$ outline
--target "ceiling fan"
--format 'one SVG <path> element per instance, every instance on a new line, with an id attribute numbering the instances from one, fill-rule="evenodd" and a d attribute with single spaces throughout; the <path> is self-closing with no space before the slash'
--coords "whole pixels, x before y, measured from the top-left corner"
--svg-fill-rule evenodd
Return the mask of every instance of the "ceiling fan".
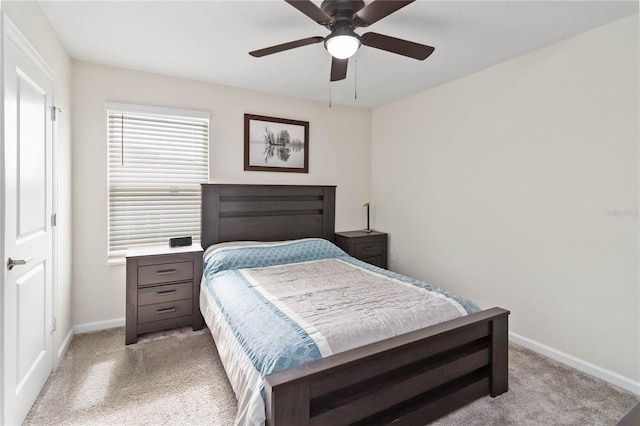
<path id="1" fill-rule="evenodd" d="M 288 3 L 313 20 L 331 31 L 329 35 L 325 37 L 318 36 L 301 39 L 249 52 L 253 57 L 260 57 L 324 41 L 324 46 L 332 57 L 330 80 L 335 82 L 346 78 L 348 59 L 363 45 L 383 50 L 419 60 L 424 60 L 434 51 L 433 47 L 372 32 L 365 33 L 361 36 L 353 31 L 360 27 L 367 27 L 416 0 L 374 0 L 365 6 L 364 0 L 324 0 L 319 8 L 310 0 L 284 0 Z"/>

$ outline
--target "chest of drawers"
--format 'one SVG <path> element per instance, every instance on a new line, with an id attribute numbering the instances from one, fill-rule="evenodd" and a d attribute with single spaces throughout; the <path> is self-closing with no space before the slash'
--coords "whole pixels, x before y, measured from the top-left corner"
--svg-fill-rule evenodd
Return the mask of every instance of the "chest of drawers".
<path id="1" fill-rule="evenodd" d="M 126 264 L 126 344 L 136 343 L 138 335 L 162 330 L 191 325 L 194 330 L 203 329 L 203 319 L 200 312 L 198 299 L 202 274 L 202 247 L 195 245 L 186 247 L 155 246 L 134 248 L 128 250 Z"/>

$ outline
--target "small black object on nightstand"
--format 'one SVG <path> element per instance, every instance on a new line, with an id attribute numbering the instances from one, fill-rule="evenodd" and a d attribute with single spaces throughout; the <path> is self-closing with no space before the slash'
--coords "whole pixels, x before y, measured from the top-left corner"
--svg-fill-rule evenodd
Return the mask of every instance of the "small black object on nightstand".
<path id="1" fill-rule="evenodd" d="M 337 232 L 335 235 L 336 245 L 346 252 L 350 255 L 363 261 L 387 269 L 387 259 L 388 255 L 387 248 L 387 240 L 388 234 L 372 230 L 370 232 L 358 231 Z"/>
<path id="2" fill-rule="evenodd" d="M 169 246 L 172 247 L 177 247 L 188 246 L 192 245 L 192 239 L 191 235 L 186 237 L 182 237 L 170 238 L 169 242 Z"/>

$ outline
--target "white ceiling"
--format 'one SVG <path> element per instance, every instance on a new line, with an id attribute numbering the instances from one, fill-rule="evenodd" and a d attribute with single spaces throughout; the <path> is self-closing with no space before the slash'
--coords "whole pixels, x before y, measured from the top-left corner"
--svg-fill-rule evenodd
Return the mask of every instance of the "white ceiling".
<path id="1" fill-rule="evenodd" d="M 72 58 L 80 60 L 179 77 L 328 102 L 330 87 L 329 79 L 330 57 L 321 43 L 260 58 L 249 57 L 248 51 L 311 36 L 325 36 L 329 32 L 282 0 L 243 1 L 64 1 L 46 0 L 40 4 Z M 411 4 L 358 33 L 373 31 L 433 46 L 437 50 L 424 61 L 418 61 L 364 46 L 350 61 L 347 79 L 331 84 L 332 103 L 369 108 L 373 108 L 425 90 L 638 12 L 638 1 L 420 1 Z M 353 96 L 357 85 L 357 100 Z"/>

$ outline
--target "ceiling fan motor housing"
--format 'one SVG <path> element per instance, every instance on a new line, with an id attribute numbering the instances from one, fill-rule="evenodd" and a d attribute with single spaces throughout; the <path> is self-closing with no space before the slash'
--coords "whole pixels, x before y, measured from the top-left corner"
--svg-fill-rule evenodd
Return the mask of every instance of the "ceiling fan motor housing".
<path id="1" fill-rule="evenodd" d="M 328 23 L 327 28 L 333 31 L 336 28 L 340 26 L 348 26 L 350 30 L 355 29 L 358 25 L 354 14 L 365 6 L 364 0 L 324 0 L 321 5 L 321 9 L 328 15 L 334 18 L 334 22 Z"/>

